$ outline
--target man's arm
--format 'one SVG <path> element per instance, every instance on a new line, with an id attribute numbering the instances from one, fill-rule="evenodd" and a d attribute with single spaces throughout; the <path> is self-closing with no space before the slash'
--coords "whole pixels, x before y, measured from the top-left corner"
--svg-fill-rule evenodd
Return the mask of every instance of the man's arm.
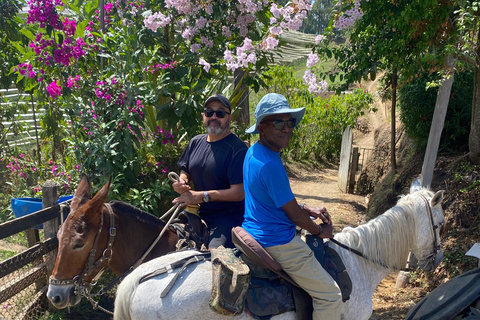
<path id="1" fill-rule="evenodd" d="M 243 183 L 231 185 L 229 189 L 215 190 L 207 190 L 210 197 L 210 201 L 214 202 L 219 201 L 240 201 L 244 199 L 244 192 Z M 199 191 L 189 190 L 184 192 L 178 197 L 173 200 L 172 203 L 183 203 L 187 205 L 203 203 L 203 199 L 204 191 Z"/>
<path id="2" fill-rule="evenodd" d="M 304 210 L 299 206 L 295 198 L 281 207 L 286 213 L 289 218 L 299 227 L 306 230 L 312 234 L 317 235 L 321 238 L 329 238 L 333 237 L 333 228 L 331 220 L 325 208 L 321 207 L 316 208 L 304 206 Z M 323 223 L 321 225 L 317 225 L 316 223 L 311 220 L 310 216 L 316 217 L 321 219 Z"/>

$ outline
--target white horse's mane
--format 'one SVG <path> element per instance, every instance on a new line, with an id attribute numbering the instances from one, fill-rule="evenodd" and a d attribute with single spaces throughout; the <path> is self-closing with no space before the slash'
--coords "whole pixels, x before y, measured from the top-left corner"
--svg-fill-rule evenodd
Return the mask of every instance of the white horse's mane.
<path id="1" fill-rule="evenodd" d="M 406 195 L 401 197 L 396 205 L 381 215 L 355 228 L 345 227 L 342 232 L 336 235 L 335 239 L 344 244 L 360 252 L 366 257 L 372 261 L 385 265 L 389 268 L 398 270 L 405 267 L 406 261 L 409 251 L 412 246 L 417 240 L 410 230 L 415 230 L 417 221 L 414 208 L 416 202 L 419 198 L 420 192 L 430 199 L 434 193 L 426 189 L 421 189 L 415 193 Z"/>

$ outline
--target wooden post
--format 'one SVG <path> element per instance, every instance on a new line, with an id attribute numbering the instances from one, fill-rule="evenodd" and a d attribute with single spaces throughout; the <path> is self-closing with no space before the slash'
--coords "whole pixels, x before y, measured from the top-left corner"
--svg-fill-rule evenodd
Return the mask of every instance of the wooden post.
<path id="1" fill-rule="evenodd" d="M 449 78 L 445 80 L 441 87 L 438 90 L 434 113 L 431 126 L 421 173 L 421 183 L 422 187 L 429 188 L 431 184 L 435 164 L 442 131 L 444 126 L 444 122 L 446 114 L 453 82 L 454 76 L 452 72 Z M 457 60 L 454 56 L 450 55 L 447 59 L 447 68 L 452 70 L 456 64 Z"/>
<path id="2" fill-rule="evenodd" d="M 42 200 L 42 208 L 52 207 L 58 203 L 57 187 L 51 180 L 47 180 L 42 188 L 43 199 Z M 58 214 L 55 218 L 44 223 L 44 236 L 45 240 L 51 238 L 55 237 L 59 228 L 58 219 L 60 213 L 60 209 Z M 56 249 L 46 254 L 47 275 L 50 276 L 53 270 L 55 263 L 57 253 L 57 249 Z"/>
<path id="3" fill-rule="evenodd" d="M 354 193 L 355 181 L 356 172 L 358 167 L 359 155 L 359 149 L 358 147 L 354 147 L 352 152 L 352 156 L 351 161 L 349 173 L 348 193 Z"/>
<path id="4" fill-rule="evenodd" d="M 339 188 L 342 192 L 347 193 L 348 175 L 351 151 L 352 150 L 353 134 L 352 129 L 348 126 L 344 131 L 342 135 L 342 143 L 340 157 L 338 185 Z"/>
<path id="5" fill-rule="evenodd" d="M 247 85 L 243 84 L 239 87 L 239 91 L 244 90 L 244 91 L 239 101 L 239 103 L 236 107 L 240 108 L 240 111 L 235 120 L 236 125 L 244 126 L 245 128 L 249 128 L 250 124 L 249 100 L 249 90 Z M 239 85 L 241 80 L 245 77 L 245 69 L 237 69 L 234 73 L 234 83 L 235 89 Z"/>
<path id="6" fill-rule="evenodd" d="M 30 229 L 26 229 L 25 232 L 27 239 L 28 247 L 32 247 L 33 246 L 38 242 L 40 241 L 39 233 L 37 229 L 29 228 Z"/>

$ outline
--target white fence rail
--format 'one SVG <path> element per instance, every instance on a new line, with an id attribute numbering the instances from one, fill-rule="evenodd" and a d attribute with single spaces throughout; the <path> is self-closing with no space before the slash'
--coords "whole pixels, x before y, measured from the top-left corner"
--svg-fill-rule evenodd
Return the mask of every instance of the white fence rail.
<path id="1" fill-rule="evenodd" d="M 6 131 L 4 144 L 5 143 L 11 146 L 27 146 L 31 144 L 35 144 L 37 135 L 40 135 L 42 129 L 40 123 L 40 119 L 45 111 L 43 108 L 37 110 L 35 101 L 29 101 L 29 94 L 19 93 L 17 89 L 0 89 L 0 107 L 11 105 L 23 106 L 27 105 L 27 113 L 22 113 L 17 107 L 17 113 L 15 113 L 15 121 L 2 121 L 2 128 Z M 32 108 L 35 108 L 35 114 Z"/>

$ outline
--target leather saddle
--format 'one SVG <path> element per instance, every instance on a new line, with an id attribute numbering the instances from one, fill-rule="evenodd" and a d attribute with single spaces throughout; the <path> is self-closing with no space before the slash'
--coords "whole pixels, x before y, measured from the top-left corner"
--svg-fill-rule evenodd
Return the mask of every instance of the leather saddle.
<path id="1" fill-rule="evenodd" d="M 298 285 L 283 269 L 279 263 L 273 259 L 269 253 L 246 231 L 241 226 L 232 228 L 232 242 L 243 254 L 241 257 L 251 269 L 258 267 L 271 271 L 279 277 L 292 285 L 292 292 L 297 312 L 297 319 L 310 319 L 313 308 L 311 304 L 311 297 L 302 289 Z M 307 243 L 314 253 L 316 258 L 337 283 L 341 290 L 343 302 L 348 301 L 352 288 L 352 283 L 343 263 L 337 253 L 332 249 L 324 245 L 323 240 L 315 236 L 309 235 L 306 240 Z M 256 271 L 252 270 L 252 279 L 254 279 Z"/>

